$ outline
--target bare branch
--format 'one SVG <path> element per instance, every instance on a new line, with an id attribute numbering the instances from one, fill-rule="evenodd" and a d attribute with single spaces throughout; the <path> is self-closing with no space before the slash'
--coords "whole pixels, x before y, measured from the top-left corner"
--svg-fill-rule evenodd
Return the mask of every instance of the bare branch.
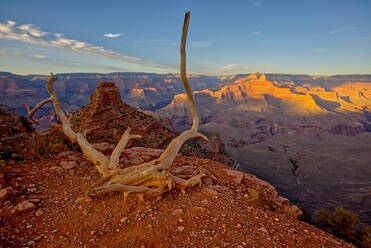
<path id="1" fill-rule="evenodd" d="M 143 136 L 137 135 L 131 135 L 130 133 L 131 129 L 132 128 L 128 127 L 122 136 L 122 137 L 112 153 L 110 158 L 108 168 L 109 170 L 118 169 L 119 167 L 119 158 L 122 152 L 126 146 L 129 140 L 132 139 L 136 138 L 140 138 Z"/>
<path id="2" fill-rule="evenodd" d="M 38 104 L 32 111 L 29 111 L 29 116 L 31 113 L 31 120 L 33 114 L 43 105 L 48 102 L 52 102 L 57 115 L 58 115 L 62 122 L 63 126 L 63 131 L 73 143 L 77 142 L 82 150 L 84 154 L 87 159 L 95 164 L 97 169 L 102 176 L 107 175 L 108 159 L 99 151 L 94 148 L 86 139 L 81 133 L 75 133 L 72 129 L 69 120 L 64 113 L 61 107 L 59 99 L 55 92 L 53 88 L 53 84 L 57 79 L 55 78 L 53 73 L 51 73 L 51 77 L 46 80 L 46 88 L 49 94 L 50 94 L 50 98 L 46 99 Z M 30 109 L 25 105 L 28 110 Z"/>
<path id="3" fill-rule="evenodd" d="M 29 118 L 36 124 L 39 125 L 39 121 L 33 118 L 34 113 L 44 105 L 47 103 L 52 101 L 51 97 L 43 100 L 39 103 L 31 110 L 30 109 L 28 105 L 26 103 L 22 105 L 27 109 Z"/>
<path id="4" fill-rule="evenodd" d="M 179 136 L 172 140 L 166 149 L 159 158 L 146 163 L 122 169 L 119 166 L 119 159 L 120 155 L 130 139 L 140 138 L 140 135 L 130 135 L 131 128 L 127 128 L 111 155 L 109 159 L 91 145 L 81 133 L 76 133 L 72 130 L 69 119 L 66 116 L 61 107 L 60 102 L 53 88 L 53 84 L 56 79 L 53 74 L 46 82 L 46 87 L 49 94 L 50 98 L 37 105 L 32 113 L 36 111 L 38 106 L 40 106 L 48 101 L 52 101 L 56 113 L 61 119 L 63 126 L 63 131 L 73 143 L 77 142 L 86 158 L 95 164 L 95 167 L 101 175 L 101 179 L 94 183 L 90 191 L 92 195 L 118 191 L 126 192 L 124 194 L 135 193 L 143 193 L 151 195 L 158 195 L 170 190 L 179 185 L 182 190 L 185 187 L 192 187 L 197 184 L 201 184 L 201 178 L 206 175 L 201 171 L 199 175 L 194 176 L 188 179 L 183 179 L 169 173 L 167 169 L 171 166 L 181 147 L 187 140 L 200 137 L 207 141 L 207 137 L 198 132 L 199 121 L 196 110 L 193 95 L 186 76 L 186 43 L 190 14 L 188 11 L 185 16 L 181 42 L 181 62 L 180 70 L 182 82 L 185 88 L 189 101 L 193 124 L 191 129 L 183 132 Z"/>
<path id="5" fill-rule="evenodd" d="M 169 176 L 174 180 L 175 184 L 180 185 L 186 187 L 193 187 L 194 185 L 201 184 L 201 178 L 207 176 L 201 170 L 199 174 L 188 179 L 183 179 L 173 175 L 169 173 Z"/>
<path id="6" fill-rule="evenodd" d="M 186 75 L 186 43 L 188 30 L 190 15 L 190 11 L 186 12 L 183 27 L 181 41 L 180 53 L 181 55 L 180 72 L 182 81 L 184 86 L 185 87 L 187 96 L 190 102 L 190 108 L 193 120 L 193 124 L 192 129 L 197 129 L 198 127 L 198 118 L 196 110 L 193 96 L 192 91 L 188 82 Z"/>

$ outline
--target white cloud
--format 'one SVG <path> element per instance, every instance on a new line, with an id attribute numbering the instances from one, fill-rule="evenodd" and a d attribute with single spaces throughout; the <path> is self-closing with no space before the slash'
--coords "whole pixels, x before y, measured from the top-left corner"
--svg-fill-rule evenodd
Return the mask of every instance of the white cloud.
<path id="1" fill-rule="evenodd" d="M 46 56 L 42 55 L 34 54 L 30 56 L 33 56 L 31 57 L 42 59 L 46 58 Z"/>
<path id="2" fill-rule="evenodd" d="M 260 36 L 262 32 L 263 31 L 259 30 L 257 31 L 251 32 L 252 34 L 256 36 Z"/>
<path id="3" fill-rule="evenodd" d="M 324 49 L 319 48 L 312 50 L 316 53 L 321 54 L 326 52 L 326 50 Z"/>
<path id="4" fill-rule="evenodd" d="M 31 34 L 31 35 L 36 37 L 40 37 L 44 36 L 48 34 L 47 32 L 43 32 L 37 27 L 32 26 L 34 25 L 29 24 L 25 24 L 18 27 L 18 28 L 24 32 L 25 33 Z"/>
<path id="5" fill-rule="evenodd" d="M 231 64 L 221 67 L 222 70 L 228 70 L 233 69 L 239 66 L 236 64 Z"/>
<path id="6" fill-rule="evenodd" d="M 249 67 L 247 65 L 237 64 L 230 64 L 221 67 L 217 69 L 217 73 L 221 73 L 223 74 L 227 73 L 231 74 L 240 73 L 246 73 L 248 71 Z"/>
<path id="7" fill-rule="evenodd" d="M 196 42 L 192 42 L 191 45 L 192 48 L 205 47 L 210 45 L 210 42 L 206 41 L 198 41 Z"/>
<path id="8" fill-rule="evenodd" d="M 8 22 L 3 24 L 4 23 L 0 23 L 0 33 L 6 33 L 11 31 L 13 26 L 15 25 L 15 22 L 9 20 Z"/>
<path id="9" fill-rule="evenodd" d="M 120 33 L 113 34 L 111 33 L 106 33 L 108 34 L 103 34 L 103 36 L 110 38 L 116 38 L 121 36 L 124 34 Z"/>
<path id="10" fill-rule="evenodd" d="M 61 48 L 84 54 L 92 55 L 110 59 L 117 61 L 151 67 L 151 68 L 176 70 L 177 66 L 162 63 L 158 63 L 148 59 L 133 57 L 118 53 L 100 46 L 95 46 L 86 42 L 65 38 L 63 34 L 57 33 L 53 35 L 46 35 L 49 33 L 41 31 L 38 27 L 36 27 L 30 24 L 26 24 L 16 27 L 16 23 L 12 21 L 8 21 L 7 23 L 0 23 L 0 39 L 14 40 L 41 46 L 54 47 Z"/>
<path id="11" fill-rule="evenodd" d="M 336 29 L 329 32 L 329 34 L 333 35 L 334 34 L 338 33 L 352 30 L 357 29 L 353 27 L 345 27 L 347 28 Z"/>

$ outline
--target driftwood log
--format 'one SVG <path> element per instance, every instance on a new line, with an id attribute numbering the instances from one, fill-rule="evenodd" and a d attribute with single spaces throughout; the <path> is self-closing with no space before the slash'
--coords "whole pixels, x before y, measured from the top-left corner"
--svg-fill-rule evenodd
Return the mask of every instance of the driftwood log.
<path id="1" fill-rule="evenodd" d="M 125 192 L 125 194 L 136 193 L 140 193 L 152 195 L 158 195 L 171 190 L 176 187 L 184 188 L 191 187 L 201 183 L 201 178 L 206 175 L 200 170 L 199 174 L 188 179 L 183 179 L 171 174 L 168 170 L 184 142 L 193 138 L 201 138 L 207 141 L 207 137 L 198 132 L 199 121 L 196 110 L 193 95 L 186 76 L 186 43 L 190 14 L 188 11 L 185 15 L 182 33 L 180 53 L 181 53 L 181 62 L 180 67 L 181 79 L 185 88 L 190 105 L 191 114 L 193 119 L 193 124 L 191 129 L 183 132 L 177 137 L 171 141 L 166 150 L 162 153 L 160 157 L 149 162 L 122 169 L 119 167 L 119 157 L 130 139 L 142 138 L 140 135 L 134 135 L 130 134 L 130 127 L 125 131 L 109 158 L 96 149 L 90 144 L 82 133 L 75 133 L 71 127 L 69 119 L 64 112 L 61 107 L 60 101 L 53 88 L 53 83 L 57 80 L 52 73 L 50 78 L 46 82 L 46 88 L 51 97 L 42 101 L 31 110 L 25 103 L 29 117 L 34 123 L 38 124 L 38 122 L 33 116 L 36 111 L 45 104 L 49 102 L 53 103 L 56 113 L 62 121 L 63 131 L 73 143 L 78 143 L 86 159 L 93 163 L 102 178 L 92 185 L 88 195 L 95 195 L 118 191 Z"/>

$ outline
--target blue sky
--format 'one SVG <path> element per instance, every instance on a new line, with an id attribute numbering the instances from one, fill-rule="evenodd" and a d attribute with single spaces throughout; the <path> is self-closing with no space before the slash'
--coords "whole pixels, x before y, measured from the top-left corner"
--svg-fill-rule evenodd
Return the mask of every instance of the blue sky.
<path id="1" fill-rule="evenodd" d="M 188 73 L 196 73 L 218 75 L 255 72 L 274 73 L 301 73 L 317 75 L 371 73 L 371 1 L 365 0 L 323 0 L 281 1 L 275 0 L 215 1 L 163 1 L 159 0 L 137 1 L 81 1 L 57 0 L 40 1 L 0 0 L 0 71 L 7 71 L 20 74 L 46 74 L 50 72 L 96 72 L 135 71 L 165 73 L 179 71 L 179 43 L 185 11 L 191 11 L 187 53 Z"/>

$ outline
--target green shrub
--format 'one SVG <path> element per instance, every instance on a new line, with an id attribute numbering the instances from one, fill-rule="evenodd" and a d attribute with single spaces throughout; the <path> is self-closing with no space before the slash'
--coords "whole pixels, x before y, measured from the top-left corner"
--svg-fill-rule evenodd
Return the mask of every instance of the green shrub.
<path id="1" fill-rule="evenodd" d="M 355 214 L 350 211 L 343 208 L 344 207 L 338 207 L 335 211 L 331 212 L 325 209 L 322 209 L 315 211 L 313 217 L 309 209 L 302 208 L 303 214 L 300 219 L 321 229 L 334 235 L 339 238 L 343 239 L 348 242 L 352 243 L 358 247 L 363 248 L 371 248 L 371 226 L 363 226 L 359 224 L 359 219 Z"/>

